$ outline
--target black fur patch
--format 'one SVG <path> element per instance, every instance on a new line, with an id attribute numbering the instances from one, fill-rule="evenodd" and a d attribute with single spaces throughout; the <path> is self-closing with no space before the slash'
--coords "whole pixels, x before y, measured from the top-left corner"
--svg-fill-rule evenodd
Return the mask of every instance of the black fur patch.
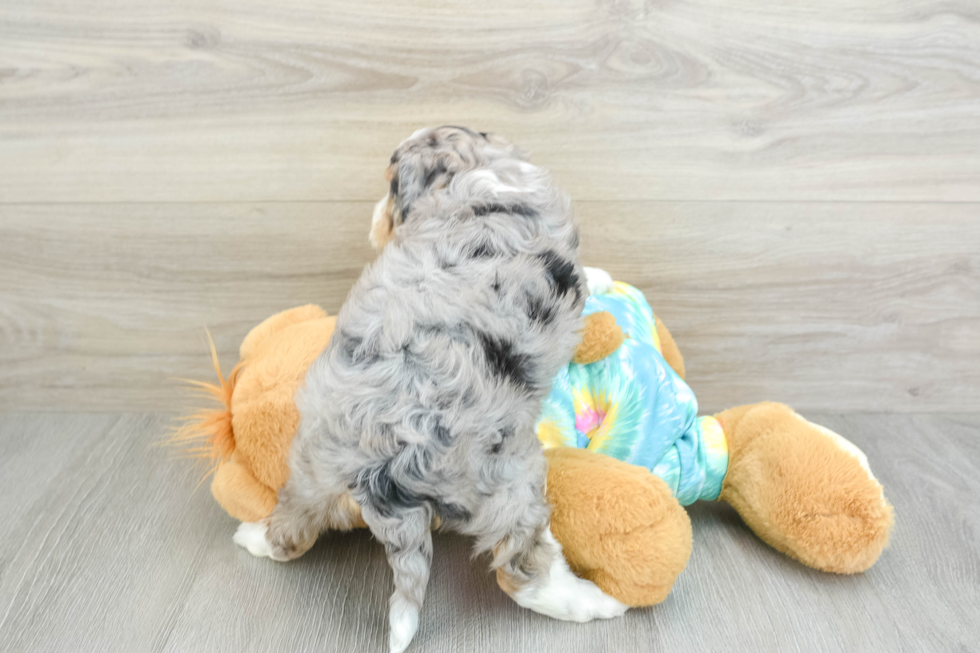
<path id="1" fill-rule="evenodd" d="M 424 189 L 430 187 L 435 180 L 441 175 L 447 172 L 447 169 L 441 161 L 437 166 L 428 172 L 424 180 L 423 185 Z"/>
<path id="2" fill-rule="evenodd" d="M 403 488 L 392 479 L 390 468 L 392 461 L 389 460 L 375 467 L 366 469 L 360 473 L 349 489 L 356 488 L 363 492 L 373 508 L 384 517 L 389 517 L 401 510 L 420 507 L 424 502 L 425 498 Z"/>
<path id="3" fill-rule="evenodd" d="M 579 279 L 573 263 L 564 259 L 552 250 L 549 250 L 539 256 L 544 260 L 545 267 L 555 286 L 556 291 L 558 295 L 565 295 L 570 290 L 574 289 L 578 297 L 580 292 L 578 287 Z"/>
<path id="4" fill-rule="evenodd" d="M 495 275 L 494 281 L 491 286 L 495 293 L 500 294 L 502 285 L 498 275 L 496 273 Z"/>
<path id="5" fill-rule="evenodd" d="M 393 177 L 390 183 L 390 196 L 393 198 L 397 197 L 399 189 L 399 180 L 397 176 Z"/>
<path id="6" fill-rule="evenodd" d="M 471 258 L 492 258 L 498 255 L 497 251 L 487 243 L 481 243 L 471 250 L 470 254 Z"/>
<path id="7" fill-rule="evenodd" d="M 451 502 L 436 501 L 434 506 L 437 514 L 444 520 L 448 521 L 465 522 L 472 519 L 472 514 L 464 507 Z"/>
<path id="8" fill-rule="evenodd" d="M 527 306 L 526 313 L 531 320 L 545 325 L 550 324 L 554 321 L 556 315 L 555 306 L 548 304 L 539 297 L 527 295 Z"/>
<path id="9" fill-rule="evenodd" d="M 456 521 L 468 521 L 472 516 L 470 512 L 460 505 L 439 500 L 429 495 L 413 492 L 395 482 L 391 474 L 391 459 L 373 468 L 368 469 L 361 473 L 349 489 L 358 489 L 363 493 L 373 509 L 383 517 L 390 518 L 405 510 L 414 509 L 427 504 L 444 519 Z M 408 473 L 414 474 L 419 470 L 409 469 Z"/>
<path id="10" fill-rule="evenodd" d="M 510 207 L 510 212 L 526 218 L 535 218 L 538 216 L 538 212 L 530 206 L 523 204 L 517 204 Z"/>
<path id="11" fill-rule="evenodd" d="M 502 449 L 504 443 L 507 439 L 513 435 L 514 431 L 510 428 L 505 428 L 498 431 L 500 440 L 494 443 L 490 451 L 491 454 L 498 454 Z"/>
<path id="12" fill-rule="evenodd" d="M 452 443 L 454 439 L 452 434 L 448 428 L 444 427 L 441 423 L 437 421 L 433 431 L 437 441 L 444 446 L 448 446 Z"/>
<path id="13" fill-rule="evenodd" d="M 497 203 L 473 205 L 474 216 L 481 217 L 491 214 L 498 213 L 516 214 L 526 218 L 535 218 L 539 215 L 536 210 L 529 206 L 524 204 L 517 204 L 509 206 Z"/>
<path id="14" fill-rule="evenodd" d="M 478 331 L 477 334 L 480 340 L 488 366 L 494 375 L 504 378 L 521 387 L 527 387 L 531 379 L 531 370 L 527 355 L 515 352 L 513 343 L 504 339 L 499 339 L 487 333 Z"/>

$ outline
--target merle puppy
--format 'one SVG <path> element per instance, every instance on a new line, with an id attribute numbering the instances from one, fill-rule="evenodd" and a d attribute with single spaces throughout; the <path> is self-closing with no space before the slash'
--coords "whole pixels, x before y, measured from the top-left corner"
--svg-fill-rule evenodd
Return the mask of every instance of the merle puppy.
<path id="1" fill-rule="evenodd" d="M 298 398 L 302 421 L 292 446 L 289 478 L 269 519 L 240 527 L 235 540 L 254 554 L 288 561 L 309 549 L 322 530 L 350 528 L 358 513 L 385 547 L 396 585 L 390 603 L 390 651 L 401 653 L 414 637 L 430 570 L 433 523 L 475 537 L 477 551 L 492 551 L 499 585 L 520 605 L 556 618 L 579 621 L 620 616 L 627 607 L 571 573 L 549 529 L 549 508 L 545 499 L 546 464 L 534 429 L 541 402 L 559 368 L 569 362 L 578 339 L 581 311 L 589 288 L 577 259 L 578 237 L 568 197 L 552 185 L 548 175 L 502 138 L 457 127 L 418 130 L 396 149 L 387 172 L 391 192 L 377 205 L 370 238 L 383 251 L 361 276 L 341 310 L 333 340 L 310 369 Z"/>

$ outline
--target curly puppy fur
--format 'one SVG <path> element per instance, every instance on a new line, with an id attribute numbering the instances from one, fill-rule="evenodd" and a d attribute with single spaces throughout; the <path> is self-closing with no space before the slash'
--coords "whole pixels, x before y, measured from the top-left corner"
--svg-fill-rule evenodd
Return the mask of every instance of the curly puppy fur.
<path id="1" fill-rule="evenodd" d="M 416 631 L 432 557 L 431 525 L 437 518 L 444 527 L 475 537 L 476 550 L 493 552 L 500 585 L 522 605 L 559 618 L 582 621 L 621 614 L 626 607 L 571 574 L 549 529 L 549 509 L 544 496 L 547 466 L 533 428 L 542 402 L 558 369 L 570 360 L 576 344 L 588 285 L 577 259 L 579 240 L 568 197 L 553 186 L 548 175 L 502 138 L 457 127 L 419 130 L 396 149 L 387 172 L 391 190 L 376 208 L 371 238 L 382 250 L 377 260 L 364 271 L 339 314 L 334 338 L 309 371 L 297 398 L 302 420 L 292 447 L 289 479 L 263 529 L 248 525 L 239 542 L 257 553 L 285 561 L 308 550 L 322 529 L 350 527 L 350 497 L 361 507 L 364 521 L 384 545 L 396 582 L 390 610 L 390 650 L 404 651 Z"/>

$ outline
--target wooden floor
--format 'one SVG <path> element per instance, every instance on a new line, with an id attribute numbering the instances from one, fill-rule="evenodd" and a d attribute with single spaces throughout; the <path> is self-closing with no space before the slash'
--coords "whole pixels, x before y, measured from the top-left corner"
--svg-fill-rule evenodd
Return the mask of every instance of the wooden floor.
<path id="1" fill-rule="evenodd" d="M 188 401 L 176 379 L 210 377 L 204 328 L 209 327 L 227 368 L 248 328 L 277 310 L 316 301 L 333 313 L 372 254 L 366 239 L 372 204 L 384 193 L 383 168 L 397 143 L 421 125 L 462 124 L 503 134 L 526 148 L 573 197 L 582 232 L 583 260 L 643 289 L 684 350 L 691 383 L 705 412 L 766 399 L 788 402 L 864 446 L 898 513 L 893 545 L 874 570 L 846 579 L 809 571 L 762 546 L 728 508 L 693 506 L 696 547 L 690 565 L 666 604 L 608 623 L 571 627 L 520 610 L 502 595 L 460 538 L 437 537 L 435 570 L 415 651 L 980 651 L 980 105 L 980 5 L 974 0 L 498 0 L 494 2 L 431 0 L 194 0 L 0 0 L 0 651 L 381 651 L 390 578 L 380 548 L 363 533 L 335 537 L 290 566 L 254 560 L 230 544 L 234 527 L 187 466 L 152 444 Z"/>
<path id="2" fill-rule="evenodd" d="M 220 510 L 184 460 L 170 459 L 151 443 L 169 428 L 168 418 L 150 415 L 19 414 L 0 419 L 0 651 L 103 652 L 386 651 L 386 607 L 391 581 L 382 547 L 363 532 L 327 538 L 301 559 L 285 564 L 253 558 L 230 541 L 236 524 Z M 432 578 L 414 651 L 437 653 L 481 652 L 560 653 L 607 651 L 976 651 L 980 637 L 980 503 L 980 420 L 978 416 L 861 415 L 806 414 L 849 437 L 865 450 L 897 513 L 893 543 L 870 572 L 845 578 L 812 571 L 778 554 L 757 540 L 729 507 L 711 504 L 691 507 L 695 552 L 666 603 L 610 622 L 580 625 L 557 622 L 516 607 L 497 587 L 484 558 L 471 562 L 465 539 L 437 535 Z"/>

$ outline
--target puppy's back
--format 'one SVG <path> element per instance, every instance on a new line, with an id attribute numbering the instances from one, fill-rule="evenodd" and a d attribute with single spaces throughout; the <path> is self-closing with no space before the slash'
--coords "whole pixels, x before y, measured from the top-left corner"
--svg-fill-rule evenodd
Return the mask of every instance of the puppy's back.
<path id="1" fill-rule="evenodd" d="M 364 271 L 341 311 L 332 343 L 310 370 L 300 398 L 306 455 L 324 460 L 345 482 L 390 505 L 430 502 L 444 518 L 465 517 L 479 502 L 478 477 L 496 469 L 505 474 L 506 461 L 533 459 L 539 447 L 532 430 L 541 404 L 559 367 L 570 360 L 587 289 L 577 259 L 578 238 L 568 200 L 541 170 L 517 158 L 492 160 L 487 167 L 456 173 L 441 192 L 415 198 L 410 212 L 378 259 Z"/>

